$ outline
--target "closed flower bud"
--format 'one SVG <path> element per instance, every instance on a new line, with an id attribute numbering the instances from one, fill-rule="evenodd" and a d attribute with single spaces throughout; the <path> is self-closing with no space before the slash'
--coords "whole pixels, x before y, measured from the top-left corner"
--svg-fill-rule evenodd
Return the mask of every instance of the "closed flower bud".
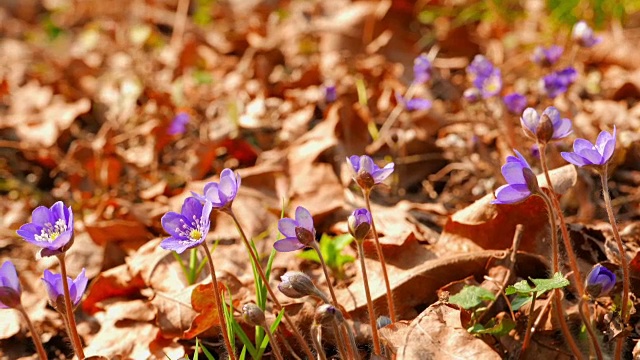
<path id="1" fill-rule="evenodd" d="M 585 290 L 588 295 L 592 298 L 596 298 L 607 295 L 613 288 L 616 282 L 616 278 L 615 274 L 600 264 L 596 264 L 588 275 L 585 281 Z"/>
<path id="2" fill-rule="evenodd" d="M 252 303 L 248 303 L 243 306 L 242 310 L 243 318 L 249 325 L 256 326 L 264 326 L 266 323 L 265 315 L 261 308 Z"/>
<path id="3" fill-rule="evenodd" d="M 329 304 L 324 304 L 319 306 L 316 310 L 314 320 L 315 322 L 324 326 L 332 324 L 335 321 L 341 323 L 345 320 L 340 310 Z"/>
<path id="4" fill-rule="evenodd" d="M 21 287 L 15 267 L 11 261 L 6 261 L 0 268 L 0 309 L 12 308 L 16 308 L 20 306 Z"/>
<path id="5" fill-rule="evenodd" d="M 354 211 L 348 218 L 348 226 L 350 234 L 358 241 L 363 241 L 366 237 L 370 231 L 371 227 L 372 218 L 370 212 L 365 208 L 359 208 Z"/>
<path id="6" fill-rule="evenodd" d="M 532 194 L 536 194 L 540 192 L 540 190 L 536 175 L 533 172 L 530 168 L 522 168 L 522 173 L 526 183 L 528 189 Z"/>
<path id="7" fill-rule="evenodd" d="M 286 296 L 292 298 L 301 298 L 310 295 L 316 295 L 320 292 L 313 283 L 310 277 L 301 272 L 295 271 L 290 271 L 281 276 L 282 282 L 278 285 L 278 289 Z"/>
<path id="8" fill-rule="evenodd" d="M 536 130 L 536 137 L 541 143 L 545 143 L 549 142 L 552 138 L 554 134 L 554 128 L 551 120 L 547 113 L 543 113 L 540 119 L 540 122 Z"/>
<path id="9" fill-rule="evenodd" d="M 376 325 L 378 329 L 384 328 L 385 326 L 393 324 L 390 318 L 386 316 L 379 316 L 376 321 Z"/>

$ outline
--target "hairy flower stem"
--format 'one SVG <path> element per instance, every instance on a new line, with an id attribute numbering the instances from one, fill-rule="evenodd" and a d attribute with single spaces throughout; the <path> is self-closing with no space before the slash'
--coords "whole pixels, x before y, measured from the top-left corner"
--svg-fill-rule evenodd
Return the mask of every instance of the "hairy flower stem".
<path id="1" fill-rule="evenodd" d="M 361 268 L 367 301 L 370 323 L 372 330 L 372 334 L 374 346 L 374 353 L 377 355 L 381 355 L 381 349 L 376 320 L 376 316 L 374 310 L 370 292 L 367 274 L 366 270 L 364 254 L 363 241 L 357 241 L 359 255 Z"/>
<path id="2" fill-rule="evenodd" d="M 606 163 L 600 174 L 603 192 L 604 201 L 610 223 L 612 227 L 613 234 L 618 248 L 623 276 L 623 290 L 621 304 L 621 314 L 623 325 L 625 327 L 629 320 L 629 297 L 630 289 L 629 266 L 622 241 L 619 233 L 610 198 L 607 177 L 607 170 L 608 166 Z M 624 334 L 617 339 L 615 349 L 614 356 L 616 360 L 621 359 L 625 337 Z"/>
<path id="3" fill-rule="evenodd" d="M 315 241 L 311 246 L 316 252 L 320 260 L 321 264 L 328 286 L 332 300 L 331 303 L 336 309 L 340 309 L 340 307 L 335 294 L 333 286 L 330 279 L 325 261 L 318 244 Z M 344 335 L 347 335 L 340 332 L 339 333 L 336 325 L 335 329 L 336 338 L 338 341 L 339 348 L 344 358 L 343 350 L 348 348 Z"/>
<path id="4" fill-rule="evenodd" d="M 65 261 L 65 253 L 60 253 L 57 257 L 59 261 L 62 280 L 65 306 L 65 314 L 62 315 L 66 317 L 69 324 L 69 335 L 73 347 L 76 354 L 80 360 L 84 360 L 85 356 L 83 350 L 82 343 L 77 332 L 77 328 L 73 310 L 73 306 L 71 301 Z"/>
<path id="5" fill-rule="evenodd" d="M 311 329 L 312 341 L 318 355 L 317 358 L 319 360 L 327 360 L 323 350 L 323 348 L 321 344 L 321 328 L 319 324 L 314 323 Z M 313 360 L 314 357 L 309 358 Z"/>
<path id="6" fill-rule="evenodd" d="M 222 298 L 219 290 L 217 278 L 215 274 L 215 269 L 212 257 L 210 252 L 205 242 L 203 242 L 202 245 L 204 249 L 208 262 L 211 275 L 212 282 L 214 293 L 216 300 L 216 304 L 221 330 L 223 337 L 226 349 L 228 353 L 231 360 L 235 360 L 236 359 L 234 351 L 230 341 L 228 331 L 224 317 L 224 311 L 222 305 L 224 299 Z"/>
<path id="7" fill-rule="evenodd" d="M 46 352 L 38 335 L 28 315 L 28 314 L 22 306 L 23 305 L 19 305 L 16 309 L 20 312 L 24 319 L 31 333 L 32 339 L 35 346 L 37 350 L 38 355 L 41 360 L 48 360 Z"/>
<path id="8" fill-rule="evenodd" d="M 277 298 L 271 287 L 256 253 L 255 254 L 237 218 L 232 210 L 229 208 L 224 211 L 231 216 L 242 239 L 255 265 L 259 275 L 265 286 L 272 300 L 278 311 L 283 310 L 283 307 Z M 313 359 L 314 356 L 303 336 L 302 336 L 290 317 L 285 311 L 283 315 L 286 322 L 290 327 L 292 332 L 300 344 L 303 348 L 303 350 L 309 359 Z"/>
<path id="9" fill-rule="evenodd" d="M 342 328 L 344 334 L 345 330 L 349 339 L 351 350 L 351 355 L 350 359 L 358 359 L 358 350 L 354 334 L 352 330 L 346 321 L 345 321 L 341 324 Z"/>
<path id="10" fill-rule="evenodd" d="M 584 324 L 591 324 L 591 319 L 587 315 L 583 309 L 589 306 L 584 300 L 586 299 L 581 297 L 578 309 L 579 309 L 579 313 L 581 317 Z M 597 339 L 596 335 L 592 327 L 593 326 L 585 325 L 586 329 L 592 339 Z M 596 358 L 599 360 L 603 360 L 603 356 L 602 351 L 599 346 L 593 349 L 596 354 Z"/>
<path id="11" fill-rule="evenodd" d="M 572 352 L 577 359 L 582 359 L 582 355 L 571 333 L 563 310 L 561 297 L 558 289 L 555 289 L 555 295 L 553 301 L 553 307 L 556 312 L 557 319 L 564 337 Z M 558 256 L 559 249 L 557 235 L 557 229 L 555 215 L 549 197 L 543 192 L 537 193 L 543 200 L 546 206 L 550 224 L 550 228 L 553 258 L 552 268 L 554 274 L 560 272 L 559 265 L 559 254 Z"/>
<path id="12" fill-rule="evenodd" d="M 550 177 L 546 159 L 546 144 L 538 142 L 538 144 L 540 151 L 540 160 L 544 175 L 547 182 L 549 192 L 548 196 L 560 222 L 560 228 L 563 240 L 569 261 L 569 266 L 574 278 L 574 283 L 580 298 L 585 297 L 585 290 L 582 277 L 577 263 L 577 259 L 571 243 L 565 219 L 554 189 L 553 184 Z M 588 333 L 594 348 L 597 352 L 601 352 L 599 343 L 597 337 L 590 335 L 595 333 L 592 328 Z M 591 318 L 590 310 L 587 306 L 582 309 L 586 314 L 587 318 Z M 586 328 L 591 327 L 591 323 L 589 322 L 585 323 Z M 551 209 L 547 203 L 548 209 L 551 213 Z M 555 229 L 552 233 L 556 233 Z"/>
<path id="13" fill-rule="evenodd" d="M 386 294 L 389 311 L 389 316 L 393 324 L 396 322 L 396 317 L 394 301 L 386 266 L 386 263 L 379 240 L 377 231 L 375 226 L 375 222 L 372 214 L 371 219 L 371 228 L 374 236 L 374 240 L 379 261 L 381 263 L 382 271 L 386 289 Z M 365 201 L 366 207 L 369 213 L 373 214 L 371 209 L 370 200 L 370 190 L 366 190 L 362 189 L 363 195 Z"/>
<path id="14" fill-rule="evenodd" d="M 332 324 L 332 329 L 334 333 L 334 335 L 336 339 L 338 350 L 340 354 L 341 359 L 346 359 L 350 358 L 347 355 L 348 353 L 344 343 L 344 339 L 341 332 L 337 321 L 333 319 Z"/>
<path id="15" fill-rule="evenodd" d="M 529 317 L 527 323 L 527 328 L 525 334 L 524 340 L 522 346 L 522 354 L 524 355 L 527 350 L 531 340 L 534 323 L 534 316 L 535 305 L 537 298 L 537 292 L 533 292 L 532 297 L 531 304 L 529 310 Z"/>
<path id="16" fill-rule="evenodd" d="M 269 326 L 265 323 L 264 326 L 262 326 L 268 337 L 274 354 L 278 360 L 284 360 L 282 353 L 276 339 L 274 335 L 271 331 Z"/>

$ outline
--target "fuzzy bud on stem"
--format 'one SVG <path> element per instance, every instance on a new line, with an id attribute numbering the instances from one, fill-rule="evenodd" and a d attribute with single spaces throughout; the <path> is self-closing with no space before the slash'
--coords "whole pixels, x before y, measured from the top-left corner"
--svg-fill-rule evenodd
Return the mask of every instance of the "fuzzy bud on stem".
<path id="1" fill-rule="evenodd" d="M 246 303 L 248 304 L 243 305 L 242 310 L 243 318 L 249 325 L 262 327 L 266 325 L 266 320 L 265 315 L 261 308 L 255 304 L 251 303 Z"/>

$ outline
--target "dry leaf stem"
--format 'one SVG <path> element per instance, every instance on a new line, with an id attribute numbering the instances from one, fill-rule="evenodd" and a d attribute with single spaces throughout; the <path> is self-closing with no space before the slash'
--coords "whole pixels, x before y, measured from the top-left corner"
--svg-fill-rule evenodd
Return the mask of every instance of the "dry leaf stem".
<path id="1" fill-rule="evenodd" d="M 363 241 L 356 241 L 357 243 L 363 280 L 367 302 L 368 311 L 369 313 L 370 325 L 372 329 L 372 333 L 374 348 L 374 353 L 377 355 L 381 355 L 381 350 L 379 337 L 378 333 L 375 313 L 371 297 L 366 269 L 364 255 Z"/>
<path id="2" fill-rule="evenodd" d="M 619 253 L 623 276 L 623 290 L 621 304 L 621 315 L 623 324 L 626 328 L 629 318 L 629 296 L 630 290 L 629 267 L 624 248 L 624 246 L 621 240 L 611 202 L 607 180 L 607 172 L 608 164 L 606 164 L 600 173 L 605 206 Z M 621 359 L 625 337 L 623 333 L 616 341 L 614 356 L 616 360 Z"/>
<path id="3" fill-rule="evenodd" d="M 525 334 L 524 340 L 522 346 L 522 354 L 524 355 L 530 343 L 532 336 L 534 324 L 534 316 L 535 305 L 537 298 L 537 292 L 533 292 L 532 297 L 531 303 L 529 311 L 529 317 L 527 323 L 527 328 Z"/>
<path id="4" fill-rule="evenodd" d="M 370 202 L 370 190 L 366 190 L 362 190 L 367 210 L 371 213 L 371 229 L 373 233 L 377 252 L 379 261 L 381 263 L 382 271 L 386 289 L 386 294 L 389 312 L 389 316 L 393 324 L 396 322 L 396 315 L 394 301 L 387 270 L 386 263 L 379 240 L 371 207 Z M 364 252 L 362 252 L 361 256 L 364 256 Z"/>
<path id="5" fill-rule="evenodd" d="M 224 340 L 225 346 L 231 360 L 236 360 L 235 354 L 231 345 L 225 319 L 224 318 L 224 312 L 222 306 L 223 299 L 221 297 L 219 289 L 213 261 L 211 254 L 205 242 L 203 242 L 202 245 L 206 254 L 208 262 L 212 280 L 212 282 L 218 315 L 221 330 Z"/>
<path id="6" fill-rule="evenodd" d="M 46 360 L 48 359 L 44 348 L 37 332 L 36 331 L 34 326 L 29 317 L 27 313 L 21 304 L 16 309 L 21 313 L 31 333 L 32 339 L 35 346 L 37 350 L 39 358 L 42 360 Z"/>
<path id="7" fill-rule="evenodd" d="M 84 360 L 85 356 L 83 350 L 82 343 L 77 332 L 77 328 L 73 310 L 73 306 L 71 300 L 68 281 L 67 272 L 65 261 L 65 253 L 57 255 L 60 265 L 65 305 L 65 314 L 62 315 L 67 318 L 69 331 L 69 335 L 73 347 L 76 354 L 80 360 Z"/>
<path id="8" fill-rule="evenodd" d="M 265 274 L 260 261 L 254 252 L 238 220 L 231 208 L 225 210 L 225 212 L 231 216 L 242 239 L 255 265 L 262 280 L 272 300 L 278 311 L 283 310 L 283 307 L 275 295 Z M 315 358 L 312 352 L 304 338 L 300 333 L 293 321 L 284 310 L 283 315 L 286 322 L 302 347 L 309 359 Z"/>

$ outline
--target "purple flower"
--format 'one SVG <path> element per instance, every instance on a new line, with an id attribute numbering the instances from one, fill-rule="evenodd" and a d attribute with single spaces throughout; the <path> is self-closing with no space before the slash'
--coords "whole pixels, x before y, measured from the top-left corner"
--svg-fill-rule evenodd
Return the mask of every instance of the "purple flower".
<path id="1" fill-rule="evenodd" d="M 504 103 L 508 111 L 514 114 L 520 114 L 527 105 L 527 99 L 524 95 L 517 93 L 512 93 L 505 96 L 503 98 Z"/>
<path id="2" fill-rule="evenodd" d="M 494 69 L 494 65 L 487 58 L 482 55 L 476 55 L 466 70 L 470 77 L 472 82 L 479 78 L 486 78 L 492 75 Z M 479 89 L 481 87 L 476 85 Z"/>
<path id="3" fill-rule="evenodd" d="M 372 218 L 371 213 L 365 208 L 358 208 L 349 216 L 348 221 L 348 226 L 350 234 L 358 241 L 364 240 L 371 228 Z"/>
<path id="4" fill-rule="evenodd" d="M 493 204 L 513 204 L 524 200 L 532 195 L 531 187 L 537 187 L 537 183 L 531 184 L 537 180 L 525 158 L 515 149 L 516 156 L 508 156 L 504 165 L 502 166 L 501 171 L 507 183 L 499 187 L 495 192 L 496 199 L 491 202 Z"/>
<path id="5" fill-rule="evenodd" d="M 20 306 L 21 287 L 15 267 L 11 261 L 5 261 L 0 268 L 0 309 L 15 308 Z"/>
<path id="6" fill-rule="evenodd" d="M 563 49 L 561 46 L 553 45 L 547 48 L 540 46 L 536 47 L 533 53 L 532 60 L 533 62 L 542 66 L 551 66 L 555 64 L 559 59 L 563 53 Z"/>
<path id="7" fill-rule="evenodd" d="M 310 246 L 315 240 L 316 231 L 315 230 L 312 216 L 308 210 L 300 206 L 296 208 L 295 215 L 295 220 L 290 218 L 284 218 L 278 221 L 278 229 L 286 238 L 279 240 L 274 243 L 274 247 L 277 251 L 284 252 L 288 252 L 298 250 Z"/>
<path id="8" fill-rule="evenodd" d="M 41 205 L 32 212 L 32 222 L 23 225 L 17 230 L 17 234 L 29 242 L 42 248 L 40 252 L 41 256 L 49 256 L 61 254 L 67 250 L 72 245 L 73 241 L 74 230 L 73 213 L 70 207 L 66 208 L 60 200 L 50 208 Z"/>
<path id="9" fill-rule="evenodd" d="M 593 30 L 589 27 L 585 21 L 578 21 L 574 26 L 572 30 L 572 39 L 576 41 L 580 46 L 589 48 L 601 42 L 603 40 L 599 37 L 595 37 Z"/>
<path id="10" fill-rule="evenodd" d="M 231 169 L 225 168 L 220 175 L 220 182 L 210 182 L 205 185 L 204 190 L 204 196 L 192 191 L 192 195 L 202 202 L 206 200 L 210 201 L 213 208 L 224 208 L 230 206 L 237 195 L 241 184 L 241 180 L 240 176 L 235 174 Z"/>
<path id="11" fill-rule="evenodd" d="M 585 281 L 585 289 L 588 295 L 589 295 L 593 298 L 597 298 L 608 294 L 613 288 L 616 282 L 616 278 L 615 274 L 600 264 L 596 264 L 588 275 Z"/>
<path id="12" fill-rule="evenodd" d="M 550 140 L 560 139 L 565 137 L 572 133 L 572 126 L 571 121 L 567 118 L 561 118 L 560 112 L 556 108 L 551 106 L 545 109 L 541 116 L 539 116 L 536 110 L 532 108 L 525 109 L 520 119 L 525 134 L 537 140 L 547 142 Z M 544 117 L 547 117 L 551 126 L 550 128 L 545 128 L 547 119 Z"/>
<path id="13" fill-rule="evenodd" d="M 562 152 L 561 155 L 565 160 L 577 166 L 603 166 L 610 160 L 614 152 L 616 144 L 616 129 L 614 125 L 613 133 L 612 134 L 605 131 L 600 132 L 596 140 L 595 144 L 590 143 L 589 141 L 581 138 L 576 139 L 573 144 L 574 152 Z"/>
<path id="14" fill-rule="evenodd" d="M 494 68 L 490 75 L 484 78 L 479 78 L 474 81 L 474 85 L 480 89 L 483 97 L 485 99 L 489 98 L 496 95 L 501 91 L 502 85 L 501 72 L 499 68 Z"/>
<path id="15" fill-rule="evenodd" d="M 337 99 L 337 90 L 335 86 L 336 85 L 329 85 L 324 87 L 325 95 L 325 99 L 326 103 L 332 103 L 336 101 Z"/>
<path id="16" fill-rule="evenodd" d="M 165 239 L 159 244 L 163 249 L 176 251 L 177 253 L 181 253 L 187 249 L 197 246 L 204 242 L 210 227 L 210 221 L 209 217 L 212 210 L 212 205 L 210 201 L 205 200 L 203 205 L 198 198 L 188 197 L 184 202 L 180 214 L 173 212 L 169 212 L 162 217 L 161 222 L 164 230 L 172 236 Z"/>
<path id="17" fill-rule="evenodd" d="M 432 64 L 426 54 L 422 54 L 416 58 L 415 57 L 413 69 L 414 75 L 414 83 L 420 84 L 425 83 L 429 81 L 431 77 L 430 73 L 432 68 Z"/>
<path id="18" fill-rule="evenodd" d="M 547 95 L 551 98 L 555 98 L 557 96 L 566 92 L 571 84 L 576 81 L 577 75 L 576 70 L 572 67 L 568 67 L 561 70 L 550 74 L 542 78 L 542 85 L 543 89 Z"/>
<path id="19" fill-rule="evenodd" d="M 45 270 L 43 280 L 51 305 L 59 311 L 64 311 L 64 306 L 58 306 L 58 304 L 63 304 L 64 288 L 61 274 L 52 274 L 49 270 Z M 83 268 L 81 272 L 74 281 L 67 275 L 70 296 L 73 306 L 77 306 L 82 298 L 88 282 L 88 279 L 85 275 L 85 269 Z"/>
<path id="20" fill-rule="evenodd" d="M 179 112 L 173 119 L 168 129 L 167 130 L 167 134 L 172 135 L 181 135 L 185 133 L 187 124 L 190 120 L 190 115 L 186 112 Z"/>
<path id="21" fill-rule="evenodd" d="M 380 183 L 386 179 L 394 170 L 394 163 L 389 163 L 382 168 L 378 167 L 370 157 L 366 155 L 359 156 L 353 155 L 347 158 L 347 163 L 354 177 L 354 179 L 359 186 L 363 188 L 369 189 L 375 185 Z"/>
<path id="22" fill-rule="evenodd" d="M 431 108 L 432 102 L 426 99 L 417 98 L 413 98 L 407 101 L 404 97 L 396 93 L 396 99 L 398 103 L 403 105 L 408 111 L 427 110 Z"/>

